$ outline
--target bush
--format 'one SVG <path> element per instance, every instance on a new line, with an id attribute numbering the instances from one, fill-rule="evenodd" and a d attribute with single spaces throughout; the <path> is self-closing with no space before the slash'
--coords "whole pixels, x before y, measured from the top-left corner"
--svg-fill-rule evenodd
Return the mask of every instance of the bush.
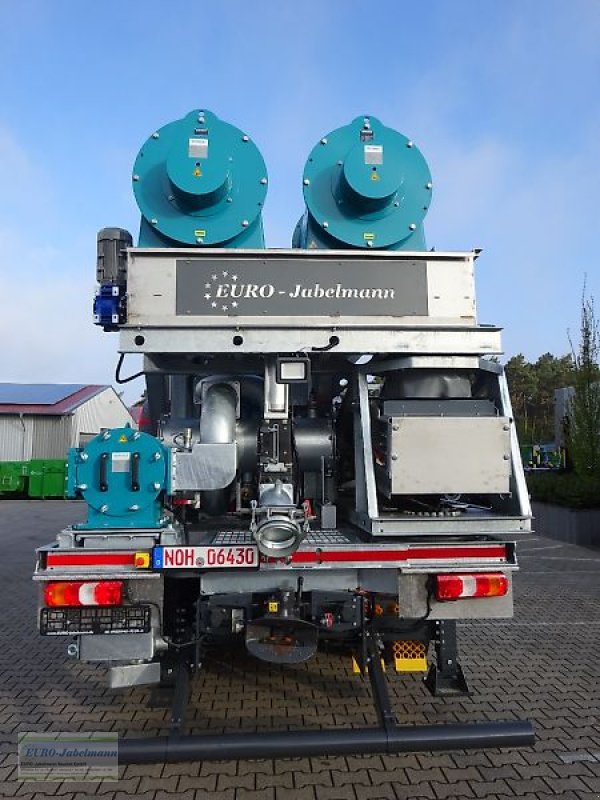
<path id="1" fill-rule="evenodd" d="M 526 477 L 530 494 L 533 501 L 545 502 L 577 509 L 583 509 L 600 508 L 600 478 L 596 476 L 580 476 L 574 473 L 529 473 Z"/>

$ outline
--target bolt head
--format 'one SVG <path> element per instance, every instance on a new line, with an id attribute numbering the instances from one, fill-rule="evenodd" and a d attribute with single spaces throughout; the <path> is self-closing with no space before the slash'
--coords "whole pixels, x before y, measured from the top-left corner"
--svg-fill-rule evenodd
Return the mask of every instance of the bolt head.
<path id="1" fill-rule="evenodd" d="M 202 244 L 204 243 L 204 239 L 201 237 L 197 237 L 196 240 L 197 243 Z"/>
<path id="2" fill-rule="evenodd" d="M 155 139 L 159 139 L 160 137 L 160 136 L 159 132 L 155 132 L 152 134 L 152 138 Z"/>
<path id="3" fill-rule="evenodd" d="M 249 141 L 249 137 L 248 136 L 244 134 L 242 137 L 242 141 L 244 142 L 248 142 Z"/>
<path id="4" fill-rule="evenodd" d="M 267 183 L 267 179 L 268 178 L 265 177 L 261 178 L 260 182 L 262 185 L 266 185 Z"/>
<path id="5" fill-rule="evenodd" d="M 151 224 L 156 225 L 158 224 L 158 219 L 154 218 L 151 219 Z"/>
<path id="6" fill-rule="evenodd" d="M 310 179 L 306 178 L 304 178 L 303 183 L 306 186 L 310 185 Z"/>
<path id="7" fill-rule="evenodd" d="M 416 229 L 416 225 L 415 223 L 411 223 L 410 225 L 409 223 L 409 229 L 414 231 Z"/>
<path id="8" fill-rule="evenodd" d="M 249 225 L 249 221 L 245 219 L 243 220 L 242 221 L 242 227 L 248 227 Z"/>
<path id="9" fill-rule="evenodd" d="M 373 245 L 373 242 L 371 241 L 367 241 L 367 247 L 371 247 L 372 249 Z"/>
<path id="10" fill-rule="evenodd" d="M 326 137 L 322 137 L 320 141 L 320 144 L 325 145 L 328 143 L 328 139 Z"/>
<path id="11" fill-rule="evenodd" d="M 410 140 L 409 140 L 406 145 L 408 148 L 412 148 L 414 145 L 414 143 Z"/>
<path id="12" fill-rule="evenodd" d="M 138 174 L 134 174 L 132 178 L 134 182 L 140 181 L 139 180 L 139 176 Z"/>
<path id="13" fill-rule="evenodd" d="M 329 225 L 328 221 L 323 221 L 322 226 L 322 227 L 326 229 L 330 226 Z"/>
<path id="14" fill-rule="evenodd" d="M 432 188 L 432 182 L 428 182 L 426 185 L 426 189 L 431 190 Z"/>

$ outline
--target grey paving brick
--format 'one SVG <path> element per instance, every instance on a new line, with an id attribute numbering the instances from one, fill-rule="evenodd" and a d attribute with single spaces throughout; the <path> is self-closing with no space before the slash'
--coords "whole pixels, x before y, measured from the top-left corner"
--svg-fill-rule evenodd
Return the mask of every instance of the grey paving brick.
<path id="1" fill-rule="evenodd" d="M 353 788 L 347 785 L 342 787 L 340 786 L 319 786 L 311 787 L 315 793 L 317 800 L 356 800 L 356 795 Z M 288 799 L 295 798 L 295 793 Z M 294 790 L 295 792 L 299 790 Z"/>
<path id="2" fill-rule="evenodd" d="M 256 790 L 272 788 L 277 790 L 290 789 L 294 789 L 294 777 L 292 772 L 286 772 L 288 773 L 272 774 L 268 774 L 256 773 Z"/>
<path id="3" fill-rule="evenodd" d="M 234 788 L 236 789 L 243 788 L 254 791 L 256 787 L 256 775 L 253 773 L 248 773 L 244 775 L 234 775 L 222 774 L 217 776 L 217 789 L 220 791 L 230 788 Z"/>
<path id="4" fill-rule="evenodd" d="M 483 798 L 487 800 L 487 798 L 494 797 L 501 794 L 509 795 L 511 792 L 510 788 L 503 779 L 492 781 L 478 781 L 471 783 L 471 787 L 475 795 L 479 798 Z"/>
<path id="5" fill-rule="evenodd" d="M 255 789 L 251 790 L 244 787 L 237 787 L 235 793 L 236 800 L 275 800 L 276 795 L 274 788 L 266 788 L 259 790 Z"/>
<path id="6" fill-rule="evenodd" d="M 178 777 L 177 792 L 183 792 L 189 790 L 202 790 L 208 792 L 214 792 L 217 788 L 217 775 L 213 774 L 213 775 L 204 776 L 196 775 L 191 776 L 187 775 L 181 775 Z"/>
<path id="7" fill-rule="evenodd" d="M 331 774 L 334 785 L 344 786 L 348 784 L 354 786 L 360 785 L 367 786 L 372 786 L 372 781 L 370 775 L 371 770 L 363 769 L 358 769 L 354 768 L 346 771 L 332 770 Z"/>
<path id="8" fill-rule="evenodd" d="M 394 769 L 389 769 L 381 771 L 377 770 L 369 770 L 369 777 L 374 787 L 387 783 L 402 785 L 410 785 L 410 779 L 407 773 L 406 769 L 399 767 Z M 422 784 L 419 784 L 418 789 L 420 792 Z"/>
<path id="9" fill-rule="evenodd" d="M 422 783 L 436 781 L 445 782 L 445 775 L 441 768 L 437 767 L 421 769 L 416 770 L 409 767 L 406 771 L 409 783 L 414 786 L 417 786 Z"/>
<path id="10" fill-rule="evenodd" d="M 397 796 L 393 786 L 390 784 L 383 784 L 376 787 L 371 787 L 359 785 L 353 787 L 354 789 L 357 800 L 396 800 Z"/>
<path id="11" fill-rule="evenodd" d="M 459 782 L 452 784 L 433 782 L 432 787 L 436 796 L 442 800 L 461 798 L 470 798 L 475 796 L 474 792 L 468 782 L 464 781 L 459 781 Z"/>

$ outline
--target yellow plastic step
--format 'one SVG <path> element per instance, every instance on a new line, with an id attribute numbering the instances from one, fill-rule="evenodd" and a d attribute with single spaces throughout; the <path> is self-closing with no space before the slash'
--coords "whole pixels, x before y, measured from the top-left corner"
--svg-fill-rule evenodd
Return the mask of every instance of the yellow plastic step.
<path id="1" fill-rule="evenodd" d="M 427 672 L 427 646 L 424 642 L 411 640 L 401 640 L 393 642 L 392 650 L 394 661 L 394 667 L 396 672 Z"/>

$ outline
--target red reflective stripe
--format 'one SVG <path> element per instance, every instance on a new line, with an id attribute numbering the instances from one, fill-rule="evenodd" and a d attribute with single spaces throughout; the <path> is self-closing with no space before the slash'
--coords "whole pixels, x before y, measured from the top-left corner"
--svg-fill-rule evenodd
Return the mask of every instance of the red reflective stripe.
<path id="1" fill-rule="evenodd" d="M 385 562 L 436 559 L 469 558 L 506 558 L 506 546 L 494 546 L 479 548 L 465 546 L 460 547 L 418 548 L 395 550 L 377 550 L 367 551 L 363 550 L 325 551 L 298 551 L 291 556 L 292 563 L 355 562 Z"/>
<path id="2" fill-rule="evenodd" d="M 124 553 L 97 553 L 93 554 L 89 553 L 59 554 L 48 553 L 46 562 L 47 567 L 70 566 L 112 566 L 134 565 L 135 559 L 135 553 L 131 552 Z"/>

